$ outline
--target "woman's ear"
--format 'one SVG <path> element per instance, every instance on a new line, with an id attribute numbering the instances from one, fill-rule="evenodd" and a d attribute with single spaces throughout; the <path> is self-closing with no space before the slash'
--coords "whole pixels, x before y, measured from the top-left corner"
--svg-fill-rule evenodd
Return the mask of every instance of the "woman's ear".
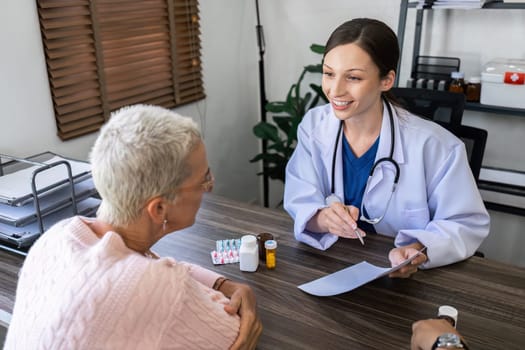
<path id="1" fill-rule="evenodd" d="M 393 86 L 395 82 L 395 78 L 396 74 L 394 70 L 390 70 L 386 75 L 385 77 L 381 79 L 381 91 L 386 91 L 390 90 Z"/>
<path id="2" fill-rule="evenodd" d="M 168 207 L 168 203 L 166 199 L 160 196 L 150 199 L 147 203 L 145 209 L 148 215 L 152 221 L 158 224 L 162 224 L 167 216 Z"/>

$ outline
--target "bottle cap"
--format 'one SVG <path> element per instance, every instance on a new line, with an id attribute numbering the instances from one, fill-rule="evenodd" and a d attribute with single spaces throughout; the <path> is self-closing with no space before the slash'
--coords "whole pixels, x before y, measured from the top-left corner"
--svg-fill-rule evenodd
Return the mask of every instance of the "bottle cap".
<path id="1" fill-rule="evenodd" d="M 477 84 L 481 82 L 481 78 L 479 77 L 471 77 L 468 81 L 470 82 L 468 83 Z"/>
<path id="2" fill-rule="evenodd" d="M 451 77 L 454 79 L 463 79 L 464 77 L 464 73 L 462 72 L 451 72 Z"/>
<path id="3" fill-rule="evenodd" d="M 241 237 L 241 245 L 245 245 L 248 247 L 252 247 L 256 245 L 256 237 L 252 235 L 246 235 Z"/>
<path id="4" fill-rule="evenodd" d="M 450 317 L 454 322 L 454 328 L 457 323 L 458 313 L 457 309 L 451 306 L 445 305 L 443 305 L 439 307 L 438 312 L 438 317 Z"/>
<path id="5" fill-rule="evenodd" d="M 277 242 L 274 240 L 267 240 L 264 245 L 266 249 L 276 249 L 277 247 Z"/>

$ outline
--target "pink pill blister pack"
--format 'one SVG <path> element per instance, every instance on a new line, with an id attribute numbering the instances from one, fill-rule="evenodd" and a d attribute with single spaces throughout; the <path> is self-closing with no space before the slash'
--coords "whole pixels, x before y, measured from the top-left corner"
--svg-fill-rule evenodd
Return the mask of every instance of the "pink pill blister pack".
<path id="1" fill-rule="evenodd" d="M 239 252 L 241 241 L 241 239 L 225 239 L 223 240 L 217 240 L 215 250 L 210 252 L 213 264 L 216 265 L 235 263 L 239 263 Z"/>

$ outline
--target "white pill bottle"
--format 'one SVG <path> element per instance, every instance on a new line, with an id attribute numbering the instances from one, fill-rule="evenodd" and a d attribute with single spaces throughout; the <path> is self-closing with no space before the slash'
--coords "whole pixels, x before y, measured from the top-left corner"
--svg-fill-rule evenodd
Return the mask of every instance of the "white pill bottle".
<path id="1" fill-rule="evenodd" d="M 246 235 L 241 237 L 241 246 L 239 252 L 240 271 L 255 272 L 258 266 L 259 260 L 257 240 L 255 236 L 251 235 Z"/>

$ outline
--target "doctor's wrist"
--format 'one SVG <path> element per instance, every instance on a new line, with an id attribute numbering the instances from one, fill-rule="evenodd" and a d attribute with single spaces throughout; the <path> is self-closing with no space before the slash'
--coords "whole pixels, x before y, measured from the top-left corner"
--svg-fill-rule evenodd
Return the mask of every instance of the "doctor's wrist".
<path id="1" fill-rule="evenodd" d="M 407 248 L 412 248 L 418 250 L 420 250 L 425 246 L 418 241 L 416 241 L 414 242 L 409 244 L 405 246 L 402 247 Z"/>
<path id="2" fill-rule="evenodd" d="M 328 209 L 330 209 L 326 207 L 318 210 L 316 214 L 308 221 L 306 225 L 306 229 L 310 232 L 317 233 L 324 233 L 328 232 L 328 226 L 322 224 L 323 221 L 326 222 L 326 218 L 323 217 L 323 211 Z"/>

